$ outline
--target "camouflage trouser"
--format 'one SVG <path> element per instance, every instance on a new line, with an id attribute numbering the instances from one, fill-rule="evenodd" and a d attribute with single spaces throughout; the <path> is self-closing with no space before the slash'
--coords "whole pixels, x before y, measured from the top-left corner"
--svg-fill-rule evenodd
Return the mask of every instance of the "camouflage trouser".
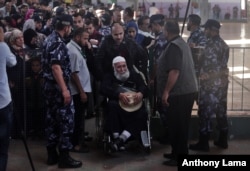
<path id="1" fill-rule="evenodd" d="M 200 132 L 205 134 L 211 132 L 212 130 L 212 118 L 216 116 L 217 125 L 217 129 L 221 131 L 226 130 L 228 130 L 227 109 L 227 97 L 228 85 L 224 87 L 216 87 L 208 88 L 200 87 L 198 103 L 199 108 L 198 109 Z"/>
<path id="2" fill-rule="evenodd" d="M 59 88 L 56 84 L 48 82 L 47 81 L 44 85 L 44 92 L 46 103 L 46 110 L 47 108 L 45 123 L 46 124 L 45 131 L 47 138 L 47 146 L 51 147 L 54 146 L 58 145 L 58 148 L 62 150 L 67 149 L 71 149 L 72 145 L 70 141 L 70 136 L 72 135 L 74 126 L 74 112 L 73 99 L 70 104 L 66 106 L 63 104 L 64 100 L 61 92 Z"/>

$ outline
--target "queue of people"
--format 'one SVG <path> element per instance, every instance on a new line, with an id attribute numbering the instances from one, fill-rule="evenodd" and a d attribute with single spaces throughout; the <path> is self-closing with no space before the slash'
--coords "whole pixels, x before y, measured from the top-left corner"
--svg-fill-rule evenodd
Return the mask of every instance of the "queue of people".
<path id="1" fill-rule="evenodd" d="M 162 14 L 152 14 L 152 16 L 141 16 L 138 20 L 133 19 L 134 10 L 130 7 L 124 8 L 124 15 L 122 15 L 123 8 L 119 6 L 113 6 L 112 10 L 104 6 L 99 8 L 98 14 L 91 9 L 76 5 L 67 7 L 64 3 L 60 3 L 53 9 L 47 1 L 43 1 L 39 6 L 31 2 L 24 6 L 29 8 L 22 16 L 17 13 L 4 16 L 2 20 L 3 39 L 11 50 L 6 52 L 6 57 L 9 57 L 11 67 L 7 67 L 8 84 L 11 95 L 1 107 L 0 112 L 6 113 L 6 104 L 11 115 L 10 105 L 13 100 L 13 112 L 16 117 L 12 125 L 12 133 L 0 134 L 1 141 L 8 136 L 14 138 L 19 136 L 17 124 L 24 128 L 23 121 L 25 117 L 26 94 L 28 105 L 28 130 L 36 131 L 32 134 L 44 136 L 47 142 L 46 147 L 48 156 L 47 161 L 48 165 L 58 164 L 58 168 L 77 168 L 82 166 L 82 162 L 72 158 L 69 152 L 76 152 L 85 153 L 89 151 L 86 141 L 87 132 L 85 130 L 85 115 L 89 112 L 94 115 L 102 104 L 107 114 L 107 124 L 105 128 L 110 132 L 114 141 L 110 146 L 113 153 L 125 149 L 124 144 L 132 137 L 137 138 L 140 131 L 145 129 L 148 112 L 155 115 L 157 111 L 163 124 L 168 133 L 163 139 L 169 139 L 172 151 L 163 155 L 166 160 L 163 164 L 170 166 L 177 166 L 177 156 L 184 154 L 189 154 L 189 150 L 209 151 L 209 135 L 212 131 L 211 118 L 216 115 L 219 132 L 218 140 L 214 140 L 214 145 L 224 149 L 228 148 L 227 137 L 228 133 L 226 100 L 228 84 L 228 70 L 227 65 L 229 54 L 229 48 L 219 35 L 220 24 L 218 21 L 209 19 L 204 25 L 205 31 L 201 31 L 200 16 L 193 14 L 189 16 L 188 29 L 190 36 L 186 42 L 180 35 L 180 29 L 177 21 L 168 19 Z M 196 100 L 198 107 L 198 115 L 200 120 L 199 141 L 195 144 L 188 145 L 190 121 L 193 105 Z M 195 58 L 194 49 L 202 46 L 203 51 L 199 59 Z M 5 149 L 4 156 L 0 155 L 5 163 L 0 163 L 2 170 L 6 169 L 7 156 Z M 144 102 L 148 98 L 151 111 L 147 111 Z M 125 110 L 134 107 L 137 106 L 136 110 Z M 5 140 L 6 148 L 10 143 Z M 16 61 L 12 60 L 14 54 Z M 0 47 L 6 49 L 5 45 Z M 37 95 L 36 99 L 31 97 Z"/>

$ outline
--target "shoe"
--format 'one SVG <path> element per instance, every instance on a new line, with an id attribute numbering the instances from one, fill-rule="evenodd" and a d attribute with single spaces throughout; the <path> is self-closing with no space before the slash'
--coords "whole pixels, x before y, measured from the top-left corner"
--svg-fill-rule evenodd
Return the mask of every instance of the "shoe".
<path id="1" fill-rule="evenodd" d="M 210 149 L 208 143 L 204 144 L 204 143 L 199 142 L 195 144 L 190 144 L 189 147 L 189 149 L 196 151 L 209 152 Z"/>
<path id="2" fill-rule="evenodd" d="M 118 151 L 118 149 L 116 145 L 112 142 L 109 142 L 107 145 L 107 146 L 111 153 L 112 152 L 113 153 Z"/>
<path id="3" fill-rule="evenodd" d="M 86 114 L 85 119 L 90 119 L 94 117 L 95 116 L 94 113 L 87 113 L 87 116 Z"/>
<path id="4" fill-rule="evenodd" d="M 164 153 L 163 156 L 164 158 L 169 159 L 173 159 L 174 158 L 174 154 L 172 153 Z"/>
<path id="5" fill-rule="evenodd" d="M 220 131 L 219 137 L 217 141 L 216 139 L 214 142 L 214 145 L 218 147 L 223 149 L 227 149 L 228 147 L 228 139 L 227 141 L 228 135 L 228 131 L 226 130 L 224 131 Z"/>
<path id="6" fill-rule="evenodd" d="M 199 135 L 199 139 L 197 143 L 193 144 L 191 144 L 189 145 L 189 149 L 196 151 L 208 152 L 210 150 L 209 143 L 209 137 L 210 137 L 209 133 L 200 133 Z"/>
<path id="7" fill-rule="evenodd" d="M 119 151 L 121 151 L 121 152 L 126 150 L 125 146 L 123 145 L 119 147 Z"/>
<path id="8" fill-rule="evenodd" d="M 176 160 L 175 159 L 171 159 L 166 161 L 165 162 L 164 160 L 163 165 L 172 166 L 177 166 L 178 164 Z"/>
<path id="9" fill-rule="evenodd" d="M 109 144 L 110 149 L 112 152 L 123 151 L 125 150 L 125 148 L 123 140 L 120 138 L 116 138 L 118 139 L 115 139 L 113 143 L 111 141 Z"/>
<path id="10" fill-rule="evenodd" d="M 93 137 L 91 137 L 87 135 L 84 136 L 84 141 L 88 141 L 88 142 L 93 140 Z"/>
<path id="11" fill-rule="evenodd" d="M 68 151 L 62 151 L 61 150 L 58 164 L 58 168 L 78 168 L 82 166 L 82 162 L 80 161 L 75 160 L 70 156 Z"/>
<path id="12" fill-rule="evenodd" d="M 56 147 L 47 147 L 48 156 L 47 161 L 47 165 L 54 165 L 58 163 L 59 157 L 58 153 L 56 149 Z"/>
<path id="13" fill-rule="evenodd" d="M 214 145 L 218 147 L 223 149 L 227 149 L 228 148 L 228 144 L 227 141 L 221 142 L 223 141 L 214 141 Z"/>
<path id="14" fill-rule="evenodd" d="M 77 146 L 76 146 L 71 149 L 70 152 L 83 153 L 88 153 L 89 151 L 89 149 L 87 145 L 85 144 Z"/>

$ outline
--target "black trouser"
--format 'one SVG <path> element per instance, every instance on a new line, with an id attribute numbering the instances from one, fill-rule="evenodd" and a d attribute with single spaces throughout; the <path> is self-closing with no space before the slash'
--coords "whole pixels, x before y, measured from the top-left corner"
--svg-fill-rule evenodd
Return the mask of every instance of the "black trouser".
<path id="1" fill-rule="evenodd" d="M 133 112 L 128 112 L 124 110 L 119 106 L 119 102 L 114 100 L 109 100 L 106 107 L 107 107 L 106 121 L 105 126 L 106 130 L 110 133 L 114 133 L 115 132 L 120 133 L 124 130 L 128 131 L 135 138 L 141 137 L 140 136 L 140 132 L 147 129 L 147 113 L 146 109 L 144 105 L 138 110 Z"/>
<path id="2" fill-rule="evenodd" d="M 193 106 L 196 93 L 192 93 L 188 94 L 175 96 L 171 96 L 168 98 L 169 106 L 167 107 L 168 106 L 159 105 L 159 112 L 161 112 L 161 115 L 165 116 L 166 121 L 166 125 L 168 126 L 169 135 L 169 139 L 171 144 L 172 149 L 172 153 L 177 156 L 177 155 L 182 154 L 188 154 L 188 143 L 189 125 Z"/>
<path id="3" fill-rule="evenodd" d="M 85 124 L 85 111 L 87 108 L 87 103 L 82 103 L 81 101 L 80 94 L 75 94 L 77 95 L 73 95 L 73 99 L 75 110 L 74 127 L 74 131 L 72 136 L 71 141 L 73 145 L 74 146 L 79 145 L 79 144 L 84 142 L 84 138 Z"/>

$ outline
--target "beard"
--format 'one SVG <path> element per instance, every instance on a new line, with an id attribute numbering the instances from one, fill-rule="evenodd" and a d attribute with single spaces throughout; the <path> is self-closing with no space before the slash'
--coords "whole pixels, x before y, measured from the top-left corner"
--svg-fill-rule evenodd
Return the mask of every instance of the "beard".
<path id="1" fill-rule="evenodd" d="M 129 70 L 127 70 L 127 71 L 121 74 L 120 74 L 116 71 L 114 71 L 114 76 L 115 76 L 117 80 L 124 82 L 125 81 L 129 78 L 130 74 Z"/>

